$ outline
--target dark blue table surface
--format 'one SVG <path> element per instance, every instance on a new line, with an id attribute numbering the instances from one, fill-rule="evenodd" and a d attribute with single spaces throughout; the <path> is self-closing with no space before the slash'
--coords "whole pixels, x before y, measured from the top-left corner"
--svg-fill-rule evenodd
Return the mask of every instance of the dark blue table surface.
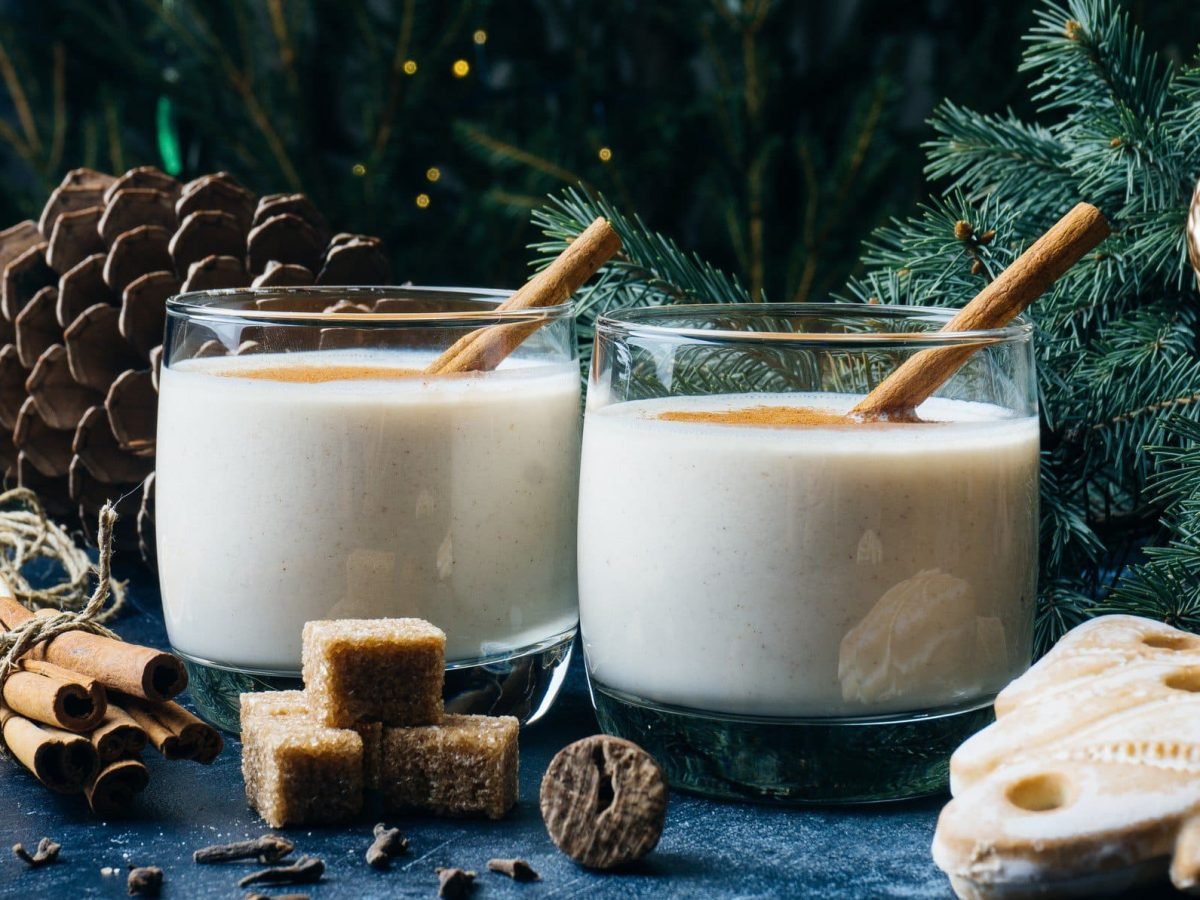
<path id="1" fill-rule="evenodd" d="M 284 829 L 302 852 L 322 857 L 328 865 L 320 885 L 265 891 L 277 894 L 299 889 L 317 898 L 436 897 L 436 866 L 461 867 L 479 872 L 473 898 L 642 897 L 870 897 L 952 898 L 948 883 L 931 861 L 929 849 L 937 814 L 944 799 L 852 809 L 802 809 L 715 802 L 673 791 L 665 830 L 658 848 L 632 871 L 612 875 L 585 871 L 555 849 L 545 832 L 537 805 L 538 785 L 552 755 L 569 742 L 597 731 L 578 660 L 553 711 L 521 735 L 520 804 L 503 822 L 409 818 L 392 820 L 408 834 L 412 849 L 385 873 L 368 868 L 362 860 L 376 816 L 367 815 L 356 826 Z M 165 872 L 164 898 L 231 898 L 245 895 L 235 883 L 255 865 L 196 866 L 190 856 L 197 847 L 256 836 L 268 830 L 244 802 L 238 741 L 229 739 L 224 754 L 210 768 L 187 762 L 167 763 L 150 750 L 145 756 L 152 778 L 131 819 L 102 822 L 91 818 L 81 797 L 53 796 L 13 761 L 0 759 L 0 897 L 125 897 L 128 865 L 159 865 Z M 138 607 L 115 625 L 128 640 L 165 647 L 165 635 L 152 589 L 133 592 Z M 31 871 L 7 851 L 13 843 L 34 844 L 45 834 L 63 843 L 61 863 Z M 522 885 L 485 870 L 488 858 L 524 857 L 541 873 L 542 881 Z"/>

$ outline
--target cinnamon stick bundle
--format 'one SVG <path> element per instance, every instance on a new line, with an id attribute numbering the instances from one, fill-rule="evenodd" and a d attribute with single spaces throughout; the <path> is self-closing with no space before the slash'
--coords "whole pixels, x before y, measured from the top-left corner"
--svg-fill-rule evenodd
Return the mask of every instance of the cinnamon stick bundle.
<path id="1" fill-rule="evenodd" d="M 94 779 L 100 768 L 99 756 L 87 738 L 49 726 L 40 725 L 18 715 L 0 702 L 0 732 L 9 751 L 46 786 L 55 792 L 67 794 L 80 792 Z"/>
<path id="2" fill-rule="evenodd" d="M 46 661 L 79 674 L 89 676 L 109 688 L 151 701 L 166 701 L 180 692 L 187 686 L 187 675 L 180 659 L 169 653 L 80 631 L 72 631 L 60 635 L 36 647 L 26 658 Z M 16 628 L 34 615 L 12 596 L 0 595 L 0 626 L 7 629 Z M 53 611 L 41 610 L 35 615 L 54 615 Z"/>
<path id="3" fill-rule="evenodd" d="M 4 701 L 16 714 L 35 721 L 78 733 L 88 731 L 96 727 L 107 711 L 107 700 L 104 688 L 92 679 L 43 661 L 23 660 L 19 670 L 11 674 L 3 685 L 2 696 Z"/>
<path id="4" fill-rule="evenodd" d="M 89 737 L 99 756 L 101 763 L 106 765 L 120 759 L 134 757 L 141 753 L 147 745 L 147 736 L 144 730 L 129 714 L 119 707 L 110 703 L 106 714 Z"/>
<path id="5" fill-rule="evenodd" d="M 121 701 L 127 712 L 145 732 L 149 742 L 167 760 L 188 759 L 205 764 L 211 763 L 223 749 L 223 739 L 219 732 L 174 702 L 151 703 L 128 696 Z"/>
<path id="6" fill-rule="evenodd" d="M 145 765 L 139 760 L 123 759 L 109 764 L 102 769 L 84 790 L 90 807 L 95 815 L 108 817 L 128 814 L 135 796 L 143 791 L 149 783 L 149 773 Z"/>

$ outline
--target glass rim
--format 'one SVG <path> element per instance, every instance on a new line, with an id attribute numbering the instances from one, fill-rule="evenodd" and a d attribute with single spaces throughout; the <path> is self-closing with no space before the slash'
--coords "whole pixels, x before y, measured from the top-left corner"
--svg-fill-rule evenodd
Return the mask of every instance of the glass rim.
<path id="1" fill-rule="evenodd" d="M 924 320 L 946 324 L 959 312 L 959 308 L 915 305 L 817 302 L 789 303 L 745 302 L 735 303 L 682 304 L 632 308 L 607 312 L 597 318 L 595 328 L 597 334 L 734 343 L 784 343 L 798 345 L 859 344 L 909 346 L 942 346 L 1011 343 L 1028 338 L 1033 332 L 1034 325 L 1023 313 L 1001 328 L 957 331 L 867 332 L 838 333 L 758 331 L 655 324 L 655 320 L 693 315 L 699 318 L 725 313 L 781 316 L 887 318 L 895 320 Z"/>
<path id="2" fill-rule="evenodd" d="M 314 286 L 228 288 L 186 292 L 170 296 L 166 302 L 166 314 L 198 320 L 267 325 L 304 325 L 325 327 L 386 325 L 391 324 L 452 326 L 458 323 L 480 325 L 508 322 L 550 321 L 570 317 L 576 308 L 572 299 L 558 305 L 499 311 L 496 307 L 514 294 L 514 290 L 450 286 Z M 235 300 L 299 297 L 329 297 L 329 306 L 340 300 L 436 300 L 440 298 L 480 303 L 479 309 L 437 311 L 337 312 L 239 308 L 232 305 Z"/>

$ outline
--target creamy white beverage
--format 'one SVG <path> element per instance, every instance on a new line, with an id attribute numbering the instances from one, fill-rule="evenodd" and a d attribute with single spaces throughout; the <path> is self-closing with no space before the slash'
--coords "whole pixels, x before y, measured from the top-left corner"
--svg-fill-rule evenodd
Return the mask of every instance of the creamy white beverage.
<path id="1" fill-rule="evenodd" d="M 419 374 L 431 357 L 411 351 L 375 349 L 188 359 L 161 372 L 157 454 L 157 546 L 166 625 L 172 645 L 186 655 L 232 667 L 297 673 L 302 626 L 313 619 L 411 616 L 427 619 L 447 632 L 447 662 L 499 656 L 568 632 L 576 625 L 575 529 L 579 447 L 579 385 L 575 364 L 534 364 L 510 357 L 494 372 L 429 377 Z"/>
<path id="2" fill-rule="evenodd" d="M 1035 596 L 1039 433 L 1036 417 L 1017 417 L 987 404 L 933 399 L 919 407 L 920 424 L 828 422 L 833 416 L 812 416 L 819 424 L 795 424 L 795 406 L 843 414 L 860 398 L 840 395 L 742 395 L 635 400 L 588 410 L 585 424 L 579 515 L 579 576 L 581 633 L 591 675 L 597 686 L 663 704 L 716 712 L 763 716 L 868 716 L 985 701 L 1029 664 Z"/>

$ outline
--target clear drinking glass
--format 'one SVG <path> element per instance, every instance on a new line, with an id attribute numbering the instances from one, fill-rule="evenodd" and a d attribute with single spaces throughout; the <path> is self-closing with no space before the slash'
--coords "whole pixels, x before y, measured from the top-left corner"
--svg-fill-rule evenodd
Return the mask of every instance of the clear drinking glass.
<path id="1" fill-rule="evenodd" d="M 158 423 L 156 488 L 158 561 L 168 636 L 188 665 L 193 695 L 208 717 L 236 730 L 238 692 L 298 686 L 302 624 L 313 619 L 417 616 L 429 620 L 447 632 L 447 710 L 511 714 L 531 722 L 547 710 L 561 683 L 577 623 L 575 537 L 579 447 L 579 378 L 573 312 L 570 305 L 512 312 L 496 310 L 505 292 L 461 289 L 339 287 L 216 291 L 181 295 L 169 301 Z M 483 326 L 539 326 L 495 371 L 426 376 L 423 368 L 461 337 Z"/>
<path id="2" fill-rule="evenodd" d="M 1031 325 L 1023 321 L 989 332 L 938 333 L 953 311 L 914 307 L 750 304 L 671 307 L 626 311 L 599 319 L 585 419 L 578 532 L 581 633 L 594 705 L 603 728 L 642 744 L 661 761 L 674 785 L 712 795 L 797 802 L 856 802 L 907 797 L 945 789 L 949 754 L 965 737 L 988 722 L 995 693 L 1030 664 L 1036 581 L 1039 435 Z M 803 410 L 843 414 L 914 352 L 947 347 L 977 348 L 962 368 L 917 410 L 920 423 L 824 421 Z"/>

